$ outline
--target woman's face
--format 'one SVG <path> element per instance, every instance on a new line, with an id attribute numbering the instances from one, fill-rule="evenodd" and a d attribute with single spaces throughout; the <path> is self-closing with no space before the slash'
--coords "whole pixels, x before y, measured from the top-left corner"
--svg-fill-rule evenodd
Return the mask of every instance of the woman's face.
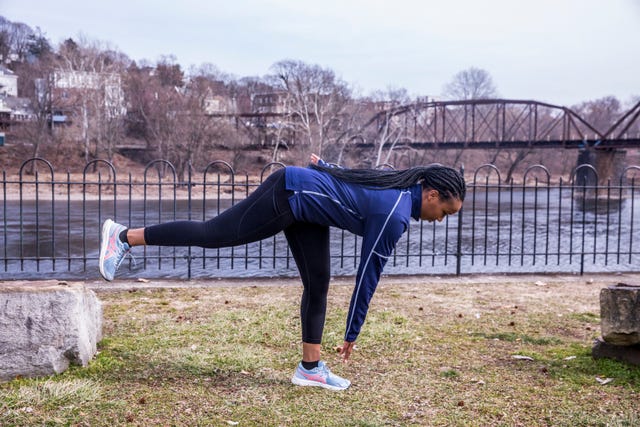
<path id="1" fill-rule="evenodd" d="M 429 222 L 436 221 L 441 221 L 447 215 L 451 215 L 456 213 L 461 209 L 462 203 L 460 199 L 456 198 L 452 198 L 448 200 L 442 200 L 438 191 L 433 189 L 429 190 L 424 189 L 422 193 L 422 205 L 420 218 Z"/>

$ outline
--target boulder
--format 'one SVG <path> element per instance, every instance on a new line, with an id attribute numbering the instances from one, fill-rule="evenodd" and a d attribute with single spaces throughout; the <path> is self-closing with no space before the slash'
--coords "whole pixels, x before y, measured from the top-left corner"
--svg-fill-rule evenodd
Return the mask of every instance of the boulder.
<path id="1" fill-rule="evenodd" d="M 596 339 L 592 348 L 592 357 L 596 359 L 601 358 L 605 358 L 617 360 L 631 365 L 640 366 L 640 345 L 616 345 L 608 343 L 600 339 Z"/>
<path id="2" fill-rule="evenodd" d="M 82 284 L 53 281 L 28 282 L 17 281 L 15 282 L 0 282 L 0 380 L 10 380 L 20 376 L 25 377 L 44 376 L 62 372 L 68 368 L 70 363 L 85 366 L 97 352 L 97 344 L 102 337 L 102 305 L 94 293 Z"/>
<path id="3" fill-rule="evenodd" d="M 600 293 L 601 317 L 601 327 L 603 340 L 609 344 L 618 345 L 634 345 L 640 343 L 640 286 L 628 284 L 620 283 L 602 289 Z"/>

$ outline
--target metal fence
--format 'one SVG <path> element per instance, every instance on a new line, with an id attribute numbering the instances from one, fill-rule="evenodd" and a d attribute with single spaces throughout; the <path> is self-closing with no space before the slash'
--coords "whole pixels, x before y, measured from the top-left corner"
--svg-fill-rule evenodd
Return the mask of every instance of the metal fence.
<path id="1" fill-rule="evenodd" d="M 638 188 L 634 178 L 640 167 L 628 167 L 620 177 L 600 186 L 586 185 L 597 180 L 578 179 L 584 173 L 598 176 L 592 166 L 582 165 L 575 169 L 569 179 L 554 179 L 545 167 L 537 165 L 527 168 L 519 182 L 502 182 L 500 171 L 492 165 L 485 165 L 470 173 L 466 172 L 468 190 L 462 211 L 440 223 L 414 222 L 399 242 L 385 269 L 385 274 L 544 273 L 632 272 L 639 271 L 640 253 L 636 247 L 640 231 L 638 215 Z M 285 166 L 279 163 L 267 165 L 257 178 L 238 173 L 226 162 L 212 162 L 200 174 L 188 170 L 184 179 L 179 179 L 175 169 L 168 161 L 160 160 L 149 163 L 141 176 L 119 174 L 113 164 L 102 160 L 90 162 L 81 174 L 56 174 L 52 165 L 44 159 L 30 159 L 22 164 L 17 175 L 2 174 L 0 188 L 0 278 L 5 279 L 90 279 L 99 277 L 97 266 L 101 223 L 108 217 L 135 228 L 171 220 L 206 220 L 246 197 L 272 170 Z M 255 277 L 297 275 L 295 265 L 283 236 L 279 234 L 259 242 L 232 248 L 217 249 L 152 247 L 134 248 L 133 255 L 120 269 L 119 276 L 132 278 Z M 360 237 L 334 228 L 331 235 L 333 275 L 354 275 L 359 261 Z"/>

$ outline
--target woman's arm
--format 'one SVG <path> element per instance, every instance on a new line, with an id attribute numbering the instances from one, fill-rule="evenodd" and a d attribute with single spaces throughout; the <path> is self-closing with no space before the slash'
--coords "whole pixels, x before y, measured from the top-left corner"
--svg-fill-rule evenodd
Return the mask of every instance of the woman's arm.
<path id="1" fill-rule="evenodd" d="M 392 253 L 397 242 L 406 229 L 404 222 L 397 217 L 390 215 L 376 215 L 368 218 L 362 244 L 360 264 L 356 278 L 356 284 L 352 296 L 346 324 L 345 343 L 354 343 L 364 323 L 371 299 L 376 289 L 380 277 L 388 258 Z M 347 354 L 346 359 L 353 346 L 351 345 Z"/>

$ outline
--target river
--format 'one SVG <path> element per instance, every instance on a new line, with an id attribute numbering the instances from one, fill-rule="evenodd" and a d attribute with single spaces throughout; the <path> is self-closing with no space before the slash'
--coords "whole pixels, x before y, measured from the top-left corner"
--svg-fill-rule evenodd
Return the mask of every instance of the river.
<path id="1" fill-rule="evenodd" d="M 596 203 L 576 198 L 569 189 L 554 188 L 538 190 L 529 189 L 469 192 L 461 216 L 455 215 L 440 223 L 412 222 L 410 229 L 399 242 L 385 269 L 385 274 L 455 274 L 459 269 L 461 273 L 630 272 L 640 270 L 640 253 L 637 249 L 640 233 L 637 196 L 630 192 L 624 200 L 602 198 Z M 156 202 L 136 200 L 68 201 L 20 201 L 3 200 L 0 215 L 0 279 L 98 279 L 97 260 L 100 223 L 108 217 L 136 227 L 176 219 L 208 219 L 230 206 L 229 200 L 211 201 L 203 206 L 202 201 L 189 203 L 185 200 Z M 298 274 L 282 234 L 273 238 L 240 247 L 216 250 L 195 248 L 133 248 L 134 258 L 126 260 L 118 276 L 127 278 L 250 277 L 292 276 Z M 331 230 L 332 274 L 337 275 L 354 275 L 358 266 L 360 238 L 339 230 Z M 458 253 L 458 225 L 461 217 L 460 249 Z"/>

